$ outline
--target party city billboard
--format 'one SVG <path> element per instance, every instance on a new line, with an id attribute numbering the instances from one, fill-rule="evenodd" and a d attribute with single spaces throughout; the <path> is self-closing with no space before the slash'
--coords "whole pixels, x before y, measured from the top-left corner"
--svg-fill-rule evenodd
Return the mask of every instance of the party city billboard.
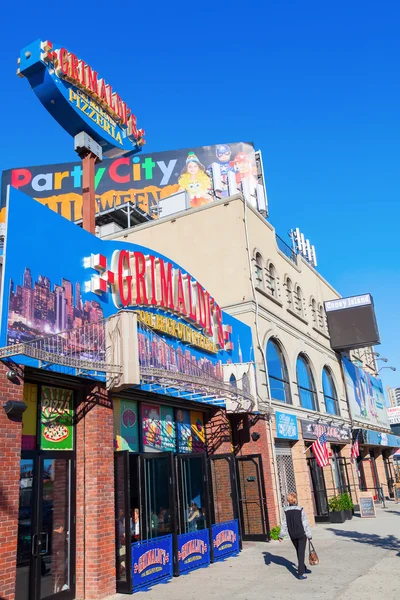
<path id="1" fill-rule="evenodd" d="M 36 40 L 21 50 L 18 65 L 17 75 L 26 78 L 35 94 L 46 109 L 65 130 L 73 136 L 86 131 L 102 148 L 102 155 L 110 158 L 138 152 L 144 143 L 144 131 L 137 128 L 135 115 L 106 79 L 99 77 L 98 73 L 80 57 L 61 46 L 54 45 L 51 41 Z"/>
<path id="2" fill-rule="evenodd" d="M 252 344 L 250 328 L 221 310 L 217 300 L 190 274 L 180 265 L 151 249 L 131 243 L 101 240 L 85 231 L 16 190 L 11 189 L 8 210 L 4 264 L 0 347 L 29 341 L 70 329 L 81 330 L 85 325 L 99 329 L 96 339 L 101 340 L 102 321 L 122 308 L 136 311 L 141 329 L 138 334 L 139 360 L 152 357 L 159 368 L 173 366 L 180 371 L 195 369 L 223 381 L 223 363 L 249 362 Z M 95 360 L 105 360 L 100 342 L 98 348 L 93 345 L 87 350 Z"/>
<path id="3" fill-rule="evenodd" d="M 222 144 L 147 154 L 121 157 L 113 160 L 104 161 L 96 166 L 95 183 L 97 212 L 123 205 L 130 201 L 139 211 L 146 213 L 150 219 L 157 218 L 159 211 L 159 201 L 179 191 L 186 191 L 190 202 L 190 207 L 195 207 L 210 203 L 219 198 L 228 195 L 228 177 L 231 172 L 239 186 L 245 179 L 252 190 L 257 183 L 257 172 L 254 146 L 250 143 L 235 142 L 230 144 Z M 80 162 L 30 167 L 22 167 L 4 171 L 2 177 L 0 222 L 5 221 L 5 207 L 9 186 L 13 186 L 69 220 L 76 221 L 82 218 L 82 166 Z M 214 190 L 212 177 L 213 165 L 220 173 L 219 190 Z"/>
<path id="4" fill-rule="evenodd" d="M 384 427 L 388 429 L 390 428 L 385 402 L 383 387 L 381 380 L 370 375 L 347 359 L 343 357 L 343 363 L 348 399 L 353 420 L 362 423 Z"/>

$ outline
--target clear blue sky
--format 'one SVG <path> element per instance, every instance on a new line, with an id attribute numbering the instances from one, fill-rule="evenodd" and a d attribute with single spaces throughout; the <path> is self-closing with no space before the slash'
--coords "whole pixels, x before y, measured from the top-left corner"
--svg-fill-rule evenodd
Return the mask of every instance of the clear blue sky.
<path id="1" fill-rule="evenodd" d="M 399 3 L 339 0 L 333 4 L 319 1 L 185 2 L 77 2 L 42 4 L 24 1 L 5 3 L 0 27 L 2 50 L 1 139 L 0 169 L 37 164 L 75 160 L 72 140 L 51 118 L 32 93 L 27 82 L 14 76 L 19 49 L 39 37 L 70 48 L 105 76 L 122 97 L 128 98 L 141 126 L 146 129 L 146 152 L 233 141 L 253 141 L 263 154 L 270 208 L 270 221 L 283 236 L 289 228 L 299 226 L 317 247 L 320 272 L 344 295 L 371 292 L 375 300 L 382 345 L 377 349 L 399 372 L 383 371 L 384 384 L 400 385 L 400 283 L 399 250 L 400 208 L 399 177 L 400 154 Z"/>

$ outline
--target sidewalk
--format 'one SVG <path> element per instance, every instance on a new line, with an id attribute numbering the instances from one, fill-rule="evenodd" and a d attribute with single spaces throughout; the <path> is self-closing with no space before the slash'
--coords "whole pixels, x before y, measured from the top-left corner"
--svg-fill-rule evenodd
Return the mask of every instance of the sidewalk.
<path id="1" fill-rule="evenodd" d="M 239 557 L 229 559 L 172 580 L 168 583 L 155 586 L 151 591 L 135 593 L 135 600 L 194 600 L 202 599 L 235 600 L 273 600 L 321 598 L 328 600 L 367 600 L 374 598 L 397 599 L 399 595 L 400 539 L 400 506 L 388 501 L 386 509 L 377 508 L 377 518 L 364 520 L 357 516 L 341 525 L 329 524 L 317 525 L 313 530 L 313 539 L 321 564 L 314 568 L 306 581 L 298 581 L 294 575 L 295 554 L 291 541 L 263 543 L 246 543 Z M 116 594 L 113 599 L 123 600 L 127 596 Z"/>

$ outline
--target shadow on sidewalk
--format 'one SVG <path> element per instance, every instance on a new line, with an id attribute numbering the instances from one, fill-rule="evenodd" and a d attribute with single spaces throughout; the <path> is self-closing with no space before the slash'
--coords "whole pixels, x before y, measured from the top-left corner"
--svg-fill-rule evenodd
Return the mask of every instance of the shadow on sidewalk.
<path id="1" fill-rule="evenodd" d="M 392 514 L 396 514 L 396 515 L 400 516 L 400 511 L 390 510 L 386 509 L 385 512 L 386 513 Z"/>
<path id="2" fill-rule="evenodd" d="M 400 539 L 393 535 L 381 536 L 374 534 L 361 533 L 354 531 L 347 531 L 331 528 L 326 529 L 332 532 L 339 537 L 346 538 L 359 543 L 366 544 L 389 550 L 397 551 L 397 556 L 400 556 Z"/>
<path id="3" fill-rule="evenodd" d="M 277 565 L 286 567 L 287 570 L 297 578 L 297 569 L 294 563 L 287 559 L 281 556 L 273 555 L 269 552 L 263 552 L 264 560 L 265 563 L 268 567 L 272 563 Z"/>

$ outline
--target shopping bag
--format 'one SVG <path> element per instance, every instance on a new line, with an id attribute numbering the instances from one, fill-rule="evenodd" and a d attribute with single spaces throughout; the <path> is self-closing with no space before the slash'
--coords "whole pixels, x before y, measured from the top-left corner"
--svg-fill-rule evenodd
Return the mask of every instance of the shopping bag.
<path id="1" fill-rule="evenodd" d="M 309 562 L 310 566 L 314 566 L 319 564 L 319 559 L 317 554 L 311 541 L 310 539 L 309 544 Z"/>

